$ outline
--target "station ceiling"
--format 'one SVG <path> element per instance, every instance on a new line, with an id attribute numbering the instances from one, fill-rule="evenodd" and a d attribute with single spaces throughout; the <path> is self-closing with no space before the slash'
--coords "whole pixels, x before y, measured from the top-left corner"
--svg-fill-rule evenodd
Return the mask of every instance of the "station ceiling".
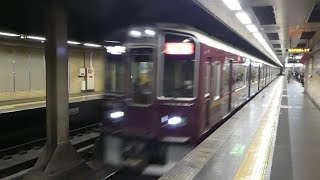
<path id="1" fill-rule="evenodd" d="M 253 25 L 257 27 L 258 31 L 263 37 L 269 46 L 282 64 L 284 64 L 289 55 L 285 50 L 289 48 L 305 48 L 311 46 L 312 38 L 319 33 L 320 27 L 320 0 L 237 0 L 241 6 L 241 10 L 230 10 L 223 1 L 225 0 L 194 0 L 197 4 L 228 26 L 235 32 L 248 41 L 255 47 L 266 54 L 271 59 L 277 61 L 272 55 L 272 53 L 266 51 L 266 49 L 253 34 L 249 32 L 245 25 L 236 18 L 236 12 L 245 12 L 251 20 Z"/>
<path id="2" fill-rule="evenodd" d="M 239 34 L 237 27 L 233 26 L 226 22 L 209 6 L 198 6 L 205 1 L 187 0 L 126 0 L 65 0 L 68 8 L 68 35 L 72 40 L 87 41 L 94 41 L 92 42 L 102 41 L 107 34 L 115 29 L 135 24 L 145 24 L 159 22 L 172 22 L 188 24 L 201 30 L 249 53 L 268 62 L 276 65 L 271 56 L 267 54 L 262 48 L 241 32 Z M 32 35 L 44 35 L 44 25 L 45 20 L 43 14 L 43 8 L 45 1 L 37 0 L 12 0 L 8 1 L 3 1 L 0 7 L 0 31 L 4 31 Z M 242 0 L 249 4 L 257 0 Z M 279 42 L 282 49 L 286 47 Z M 224 11 L 227 9 L 224 6 Z M 282 36 L 280 34 L 280 41 Z M 270 25 L 266 25 L 268 28 Z"/>

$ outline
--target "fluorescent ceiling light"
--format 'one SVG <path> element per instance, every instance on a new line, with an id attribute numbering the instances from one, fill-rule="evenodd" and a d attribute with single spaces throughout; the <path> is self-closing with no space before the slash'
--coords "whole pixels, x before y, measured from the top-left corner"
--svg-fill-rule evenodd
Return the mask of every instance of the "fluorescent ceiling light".
<path id="1" fill-rule="evenodd" d="M 253 33 L 258 32 L 258 31 L 255 25 L 251 24 L 247 25 L 246 24 L 247 29 L 251 32 Z"/>
<path id="2" fill-rule="evenodd" d="M 223 1 L 227 6 L 230 10 L 241 10 L 242 9 L 238 1 L 239 0 L 223 0 Z"/>
<path id="3" fill-rule="evenodd" d="M 89 43 L 85 43 L 84 45 L 86 46 L 93 47 L 101 47 L 101 45 Z"/>
<path id="4" fill-rule="evenodd" d="M 17 37 L 20 36 L 20 35 L 12 33 L 2 32 L 0 32 L 0 35 L 3 36 Z"/>
<path id="5" fill-rule="evenodd" d="M 145 32 L 147 35 L 154 36 L 155 35 L 155 31 L 148 29 L 146 29 Z"/>
<path id="6" fill-rule="evenodd" d="M 43 41 L 47 40 L 45 39 L 47 38 L 36 36 L 27 36 L 28 39 L 38 40 Z"/>
<path id="7" fill-rule="evenodd" d="M 79 42 L 73 41 L 67 41 L 68 44 L 78 45 L 82 43 Z"/>
<path id="8" fill-rule="evenodd" d="M 264 41 L 264 39 L 260 33 L 258 31 L 257 33 L 253 33 L 254 37 L 258 39 L 258 40 L 263 39 Z"/>
<path id="9" fill-rule="evenodd" d="M 237 18 L 239 19 L 241 23 L 246 24 L 251 24 L 252 23 L 251 20 L 248 15 L 244 12 L 239 12 L 237 13 L 236 14 Z"/>
<path id="10" fill-rule="evenodd" d="M 109 40 L 105 40 L 105 42 L 112 43 L 122 43 L 119 41 Z"/>

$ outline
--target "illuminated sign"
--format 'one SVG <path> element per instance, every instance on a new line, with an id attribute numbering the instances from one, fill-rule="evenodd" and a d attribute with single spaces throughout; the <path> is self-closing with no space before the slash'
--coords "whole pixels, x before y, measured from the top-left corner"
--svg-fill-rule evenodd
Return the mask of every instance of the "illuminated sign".
<path id="1" fill-rule="evenodd" d="M 194 45 L 193 43 L 181 42 L 179 43 L 165 43 L 164 46 L 164 53 L 170 55 L 190 55 L 194 54 Z"/>
<path id="2" fill-rule="evenodd" d="M 115 55 L 119 55 L 126 52 L 126 47 L 122 46 L 108 46 L 104 47 L 106 48 L 108 53 Z"/>
<path id="3" fill-rule="evenodd" d="M 308 48 L 290 48 L 285 50 L 287 51 L 285 52 L 294 53 L 305 53 L 312 52 L 312 49 Z"/>

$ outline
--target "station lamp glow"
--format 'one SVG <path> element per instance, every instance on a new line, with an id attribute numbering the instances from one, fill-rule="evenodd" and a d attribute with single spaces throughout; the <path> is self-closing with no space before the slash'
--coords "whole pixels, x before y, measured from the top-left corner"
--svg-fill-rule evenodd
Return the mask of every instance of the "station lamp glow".
<path id="1" fill-rule="evenodd" d="M 16 37 L 20 36 L 20 35 L 12 33 L 2 32 L 0 32 L 0 35 L 3 36 Z"/>
<path id="2" fill-rule="evenodd" d="M 251 24 L 252 23 L 251 20 L 248 15 L 244 12 L 239 12 L 235 14 L 237 15 L 236 16 L 240 21 L 241 23 L 247 25 L 247 24 Z"/>
<path id="3" fill-rule="evenodd" d="M 223 1 L 227 7 L 231 10 L 241 10 L 242 9 L 238 1 L 239 0 L 223 0 Z"/>

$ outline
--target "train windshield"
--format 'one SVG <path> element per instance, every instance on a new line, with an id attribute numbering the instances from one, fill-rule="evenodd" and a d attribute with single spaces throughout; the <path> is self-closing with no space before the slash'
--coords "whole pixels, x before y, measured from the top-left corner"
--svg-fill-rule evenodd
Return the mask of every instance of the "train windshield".
<path id="1" fill-rule="evenodd" d="M 124 55 L 116 55 L 108 54 L 108 62 L 106 68 L 106 92 L 109 93 L 125 93 L 125 87 L 126 77 L 125 75 L 126 71 L 125 67 L 126 67 Z"/>
<path id="2" fill-rule="evenodd" d="M 195 89 L 195 53 L 195 44 L 192 38 L 186 36 L 174 34 L 165 34 L 165 44 L 163 64 L 163 73 L 159 75 L 162 76 L 162 85 L 158 98 L 193 98 L 196 96 Z"/>

